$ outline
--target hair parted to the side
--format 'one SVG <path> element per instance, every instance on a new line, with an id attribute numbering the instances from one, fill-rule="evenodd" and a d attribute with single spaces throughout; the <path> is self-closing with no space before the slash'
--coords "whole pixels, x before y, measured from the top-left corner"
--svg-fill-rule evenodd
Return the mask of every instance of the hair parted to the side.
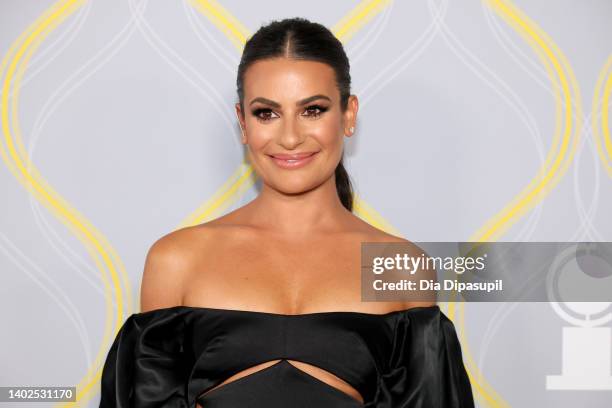
<path id="1" fill-rule="evenodd" d="M 337 84 L 340 94 L 341 109 L 343 113 L 347 109 L 351 82 L 349 61 L 341 42 L 337 39 L 329 29 L 319 23 L 315 23 L 303 18 L 297 17 L 273 21 L 259 28 L 245 44 L 237 73 L 237 90 L 241 111 L 244 112 L 244 94 L 243 85 L 244 75 L 249 66 L 259 60 L 278 57 L 305 60 L 312 60 L 328 64 L 334 70 Z M 341 159 L 335 171 L 335 179 L 337 192 L 343 206 L 351 212 L 353 208 L 353 191 L 350 179 Z"/>

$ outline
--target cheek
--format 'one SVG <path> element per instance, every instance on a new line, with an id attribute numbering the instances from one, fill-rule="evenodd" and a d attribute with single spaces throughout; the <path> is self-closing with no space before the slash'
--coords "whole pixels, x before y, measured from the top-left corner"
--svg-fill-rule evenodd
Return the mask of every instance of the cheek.
<path id="1" fill-rule="evenodd" d="M 248 130 L 248 143 L 253 150 L 258 150 L 274 140 L 278 131 L 276 126 L 269 124 L 262 124 L 256 120 L 247 121 L 246 125 Z"/>
<path id="2" fill-rule="evenodd" d="M 318 144 L 332 156 L 336 156 L 341 152 L 343 145 L 343 136 L 341 127 L 337 120 L 328 120 L 327 123 L 322 123 L 312 126 L 310 134 L 311 134 L 313 138 L 317 140 Z"/>
<path id="3" fill-rule="evenodd" d="M 303 130 L 308 134 L 315 137 L 323 143 L 328 144 L 334 144 L 341 135 L 341 120 L 335 112 L 329 112 L 329 114 L 317 119 L 303 119 Z"/>

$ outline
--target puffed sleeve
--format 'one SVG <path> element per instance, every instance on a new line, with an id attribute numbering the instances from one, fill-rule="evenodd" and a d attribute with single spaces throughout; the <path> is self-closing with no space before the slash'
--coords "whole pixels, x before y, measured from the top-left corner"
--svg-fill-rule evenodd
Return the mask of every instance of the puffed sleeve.
<path id="1" fill-rule="evenodd" d="M 380 402 L 376 407 L 385 408 L 474 408 L 474 401 L 470 382 L 463 363 L 461 347 L 453 323 L 440 310 L 438 306 L 417 309 L 401 315 L 396 323 L 392 357 L 387 371 L 382 377 L 380 393 Z"/>
<path id="2" fill-rule="evenodd" d="M 109 351 L 102 371 L 100 408 L 155 408 L 159 407 L 176 408 L 188 408 L 186 392 L 190 369 L 193 363 L 193 358 L 185 345 L 185 322 L 182 315 L 176 309 L 160 309 L 132 315 L 123 323 Z"/>

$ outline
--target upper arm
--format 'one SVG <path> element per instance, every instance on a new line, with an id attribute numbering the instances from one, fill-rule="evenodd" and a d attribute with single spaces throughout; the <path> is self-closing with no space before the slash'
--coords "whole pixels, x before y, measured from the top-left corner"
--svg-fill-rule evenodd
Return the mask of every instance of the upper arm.
<path id="1" fill-rule="evenodd" d="M 424 281 L 437 281 L 437 272 L 430 262 L 427 267 L 421 266 L 416 272 L 413 279 L 417 282 Z M 428 307 L 429 306 L 433 306 L 437 304 L 436 294 L 431 291 L 425 291 L 419 293 L 421 300 L 417 301 L 411 302 L 411 307 L 418 306 Z M 429 258 L 428 253 L 414 243 L 411 243 L 415 251 L 412 256 L 419 257 L 424 260 Z"/>
<path id="2" fill-rule="evenodd" d="M 157 240 L 150 248 L 146 256 L 141 285 L 140 304 L 141 312 L 157 309 L 182 305 L 183 286 L 188 266 L 188 258 L 185 254 L 186 250 L 183 246 L 177 232 L 173 232 Z"/>

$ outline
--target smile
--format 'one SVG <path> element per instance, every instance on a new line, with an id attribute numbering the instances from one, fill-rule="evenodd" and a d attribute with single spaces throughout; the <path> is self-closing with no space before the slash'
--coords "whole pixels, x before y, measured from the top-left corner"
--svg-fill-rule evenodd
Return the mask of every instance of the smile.
<path id="1" fill-rule="evenodd" d="M 284 169 L 294 169 L 302 167 L 311 162 L 314 158 L 318 152 L 312 152 L 308 153 L 300 154 L 290 155 L 292 154 L 272 155 L 270 156 L 274 163 L 280 167 Z"/>

